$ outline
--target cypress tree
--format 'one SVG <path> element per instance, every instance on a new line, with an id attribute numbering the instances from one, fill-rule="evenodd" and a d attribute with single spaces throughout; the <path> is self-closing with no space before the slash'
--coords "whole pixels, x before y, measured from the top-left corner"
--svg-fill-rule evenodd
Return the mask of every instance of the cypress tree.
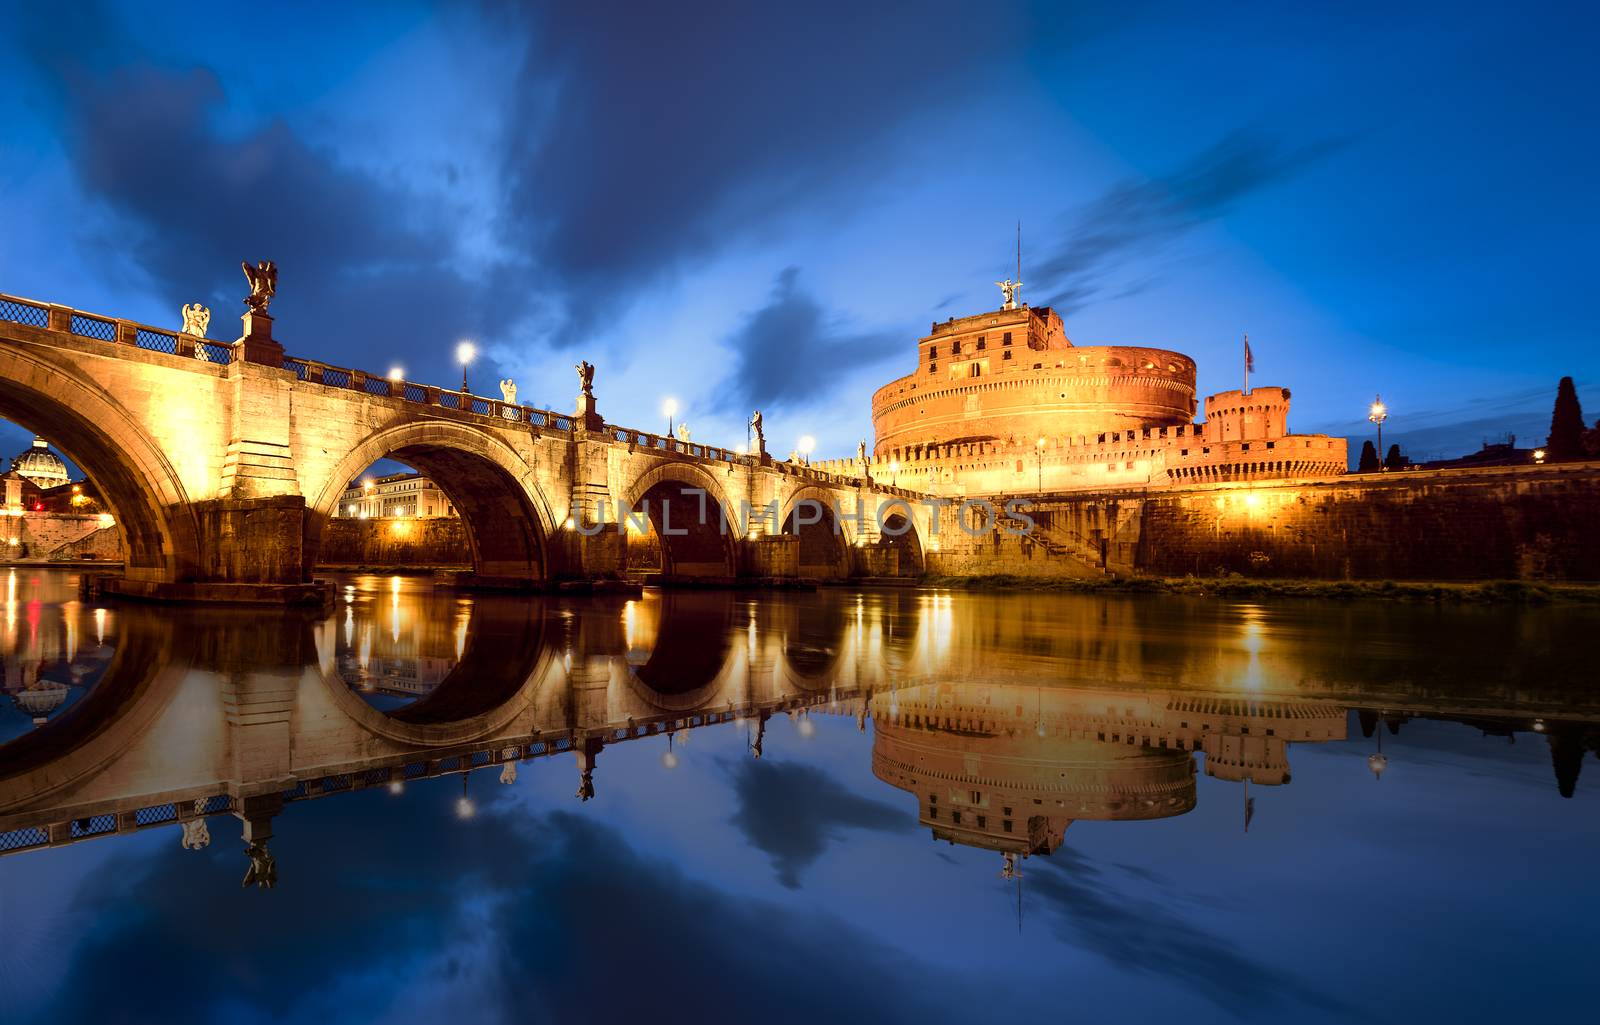
<path id="1" fill-rule="evenodd" d="M 1384 459 L 1383 465 L 1386 470 L 1397 470 L 1403 468 L 1404 464 L 1404 460 L 1401 454 L 1398 444 L 1392 444 Z"/>
<path id="2" fill-rule="evenodd" d="M 1360 455 L 1357 472 L 1363 473 L 1376 472 L 1380 466 L 1375 446 L 1371 440 L 1366 440 L 1363 445 Z"/>
<path id="3" fill-rule="evenodd" d="M 1551 426 L 1546 447 L 1548 461 L 1555 462 L 1580 460 L 1584 458 L 1583 436 L 1585 429 L 1581 407 L 1572 378 L 1568 375 L 1560 380 L 1553 410 Z"/>

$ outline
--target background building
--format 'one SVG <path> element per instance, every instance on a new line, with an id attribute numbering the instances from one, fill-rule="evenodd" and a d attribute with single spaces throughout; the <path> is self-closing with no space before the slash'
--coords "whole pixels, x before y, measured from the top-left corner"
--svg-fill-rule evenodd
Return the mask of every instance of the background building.
<path id="1" fill-rule="evenodd" d="M 428 478 L 414 471 L 358 481 L 347 488 L 341 497 L 336 516 L 343 518 L 429 518 L 454 517 L 459 515 L 453 504 L 441 489 Z"/>

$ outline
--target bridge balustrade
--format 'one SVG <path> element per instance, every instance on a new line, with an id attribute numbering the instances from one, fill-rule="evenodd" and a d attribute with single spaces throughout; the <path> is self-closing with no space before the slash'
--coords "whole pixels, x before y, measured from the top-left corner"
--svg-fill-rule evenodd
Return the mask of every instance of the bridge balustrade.
<path id="1" fill-rule="evenodd" d="M 152 326 L 61 307 L 55 307 L 14 296 L 0 294 L 0 320 L 46 329 L 54 327 L 67 330 L 74 336 L 182 356 L 192 356 L 207 363 L 226 364 L 235 361 L 234 345 L 177 333 Z"/>

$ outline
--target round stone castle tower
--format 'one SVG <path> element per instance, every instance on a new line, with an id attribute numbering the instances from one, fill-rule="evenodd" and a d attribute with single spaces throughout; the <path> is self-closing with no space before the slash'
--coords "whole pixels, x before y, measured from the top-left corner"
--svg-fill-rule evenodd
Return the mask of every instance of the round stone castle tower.
<path id="1" fill-rule="evenodd" d="M 877 458 L 901 460 L 922 445 L 1031 441 L 1035 438 L 1071 436 L 1191 423 L 1196 411 L 1196 367 L 1189 357 L 1170 350 L 1131 346 L 1077 346 L 1066 336 L 1060 316 L 1050 307 L 1017 306 L 933 324 L 929 334 L 918 342 L 918 370 L 879 389 L 871 399 Z"/>

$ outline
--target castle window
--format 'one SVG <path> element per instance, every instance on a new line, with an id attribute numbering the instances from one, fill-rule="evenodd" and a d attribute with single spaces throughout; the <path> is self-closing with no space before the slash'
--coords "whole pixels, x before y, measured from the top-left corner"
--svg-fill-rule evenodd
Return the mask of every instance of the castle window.
<path id="1" fill-rule="evenodd" d="M 1252 445 L 1248 442 L 1245 442 L 1242 447 L 1242 451 L 1249 451 Z"/>
<path id="2" fill-rule="evenodd" d="M 933 360 L 937 359 L 937 346 L 931 346 L 929 348 L 929 359 Z"/>
<path id="3" fill-rule="evenodd" d="M 1021 473 L 1024 468 L 1022 460 L 1016 460 L 1016 472 Z"/>
<path id="4" fill-rule="evenodd" d="M 929 373 L 933 374 L 937 373 L 937 363 L 929 363 Z"/>
<path id="5" fill-rule="evenodd" d="M 969 376 L 975 378 L 981 376 L 981 364 L 975 362 L 969 365 Z"/>
<path id="6" fill-rule="evenodd" d="M 1002 820 L 1002 828 L 1005 833 L 1011 833 L 1013 830 L 1013 822 L 1009 819 Z"/>
<path id="7" fill-rule="evenodd" d="M 1189 449 L 1181 449 L 1181 456 L 1187 457 L 1189 454 Z"/>
<path id="8" fill-rule="evenodd" d="M 979 335 L 976 341 L 976 348 L 981 350 L 986 348 L 986 340 L 985 336 Z"/>
<path id="9" fill-rule="evenodd" d="M 952 814 L 952 822 L 959 825 L 961 822 L 961 813 L 958 811 L 954 811 Z"/>
<path id="10" fill-rule="evenodd" d="M 977 826 L 981 829 L 986 828 L 986 816 L 978 815 L 977 818 Z"/>
<path id="11" fill-rule="evenodd" d="M 951 351 L 952 355 L 959 355 L 961 351 L 961 342 L 958 340 L 952 342 L 951 347 Z"/>
<path id="12" fill-rule="evenodd" d="M 930 805 L 928 811 L 928 815 L 930 819 L 938 819 L 938 807 L 935 805 Z"/>
<path id="13" fill-rule="evenodd" d="M 1005 350 L 1003 356 L 1003 360 L 1012 360 L 1012 352 L 1009 350 Z"/>
<path id="14" fill-rule="evenodd" d="M 1037 362 L 1033 364 L 1033 369 L 1041 369 L 1043 364 Z"/>
<path id="15" fill-rule="evenodd" d="M 1003 346 L 1010 346 L 1012 343 L 1012 332 L 1005 332 L 1003 335 Z"/>
<path id="16" fill-rule="evenodd" d="M 1275 442 L 1269 441 L 1266 443 L 1266 447 L 1269 451 L 1275 449 Z"/>

